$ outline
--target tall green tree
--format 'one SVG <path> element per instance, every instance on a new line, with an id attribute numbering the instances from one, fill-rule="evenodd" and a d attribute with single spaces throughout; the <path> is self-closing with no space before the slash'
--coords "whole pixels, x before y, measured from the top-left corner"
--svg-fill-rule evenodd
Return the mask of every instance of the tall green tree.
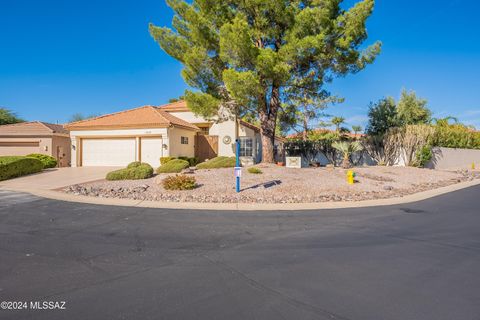
<path id="1" fill-rule="evenodd" d="M 408 91 L 404 89 L 401 94 L 401 97 L 398 103 L 397 111 L 399 120 L 402 125 L 427 124 L 431 122 L 432 118 L 431 119 L 432 113 L 427 106 L 428 101 L 422 98 L 418 98 L 415 92 L 413 91 L 408 92 Z"/>
<path id="2" fill-rule="evenodd" d="M 0 125 L 11 124 L 23 122 L 25 121 L 20 118 L 18 118 L 16 114 L 10 110 L 3 108 L 0 107 Z"/>
<path id="3" fill-rule="evenodd" d="M 325 112 L 328 106 L 338 103 L 343 102 L 343 99 L 333 96 L 326 92 L 325 91 L 323 96 L 312 97 L 307 95 L 301 96 L 295 96 L 285 102 L 280 110 L 278 119 L 281 127 L 285 131 L 292 130 L 298 133 L 301 133 L 304 141 L 308 140 L 308 134 L 311 130 L 322 126 L 320 119 L 328 116 Z"/>
<path id="4" fill-rule="evenodd" d="M 177 98 L 170 98 L 168 101 L 168 103 L 173 103 L 184 100 L 186 98 L 182 95 Z"/>
<path id="5" fill-rule="evenodd" d="M 260 120 L 263 162 L 273 162 L 273 146 L 277 117 L 282 103 L 294 96 L 313 98 L 321 94 L 323 85 L 336 77 L 358 72 L 374 61 L 381 49 L 379 41 L 365 49 L 359 49 L 367 38 L 366 21 L 373 11 L 375 0 L 362 0 L 347 10 L 343 9 L 341 0 L 225 0 L 221 1 L 203 0 L 166 0 L 175 13 L 171 28 L 150 25 L 150 32 L 163 50 L 183 64 L 182 76 L 188 85 L 197 91 L 186 91 L 186 98 L 189 108 L 194 112 L 208 118 L 229 115 L 241 117 L 250 113 Z"/>
<path id="6" fill-rule="evenodd" d="M 369 109 L 368 116 L 369 120 L 368 124 L 366 128 L 366 133 L 370 135 L 381 135 L 387 132 L 391 128 L 396 127 L 400 125 L 397 114 L 397 107 L 394 99 L 390 97 L 384 98 L 375 103 L 371 103 Z"/>
<path id="7" fill-rule="evenodd" d="M 101 115 L 99 114 L 93 114 L 85 116 L 84 114 L 80 113 L 76 113 L 72 115 L 71 115 L 69 119 L 69 122 L 74 122 L 91 119 L 97 117 Z"/>

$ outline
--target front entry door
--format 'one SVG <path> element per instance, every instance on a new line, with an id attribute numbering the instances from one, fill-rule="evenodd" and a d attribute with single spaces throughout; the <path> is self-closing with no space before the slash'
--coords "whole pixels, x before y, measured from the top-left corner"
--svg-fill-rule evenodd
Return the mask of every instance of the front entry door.
<path id="1" fill-rule="evenodd" d="M 205 161 L 205 160 L 214 158 L 218 156 L 218 136 L 214 136 L 208 135 L 197 134 L 195 140 L 195 155 L 199 160 L 201 162 Z"/>

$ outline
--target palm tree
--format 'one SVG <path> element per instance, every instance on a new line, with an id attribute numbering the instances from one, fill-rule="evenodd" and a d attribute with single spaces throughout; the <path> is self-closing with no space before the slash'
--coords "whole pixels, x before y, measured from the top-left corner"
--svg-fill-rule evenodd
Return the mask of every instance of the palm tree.
<path id="1" fill-rule="evenodd" d="M 349 142 L 345 141 L 337 141 L 332 144 L 332 147 L 337 150 L 343 154 L 342 168 L 347 169 L 351 167 L 351 161 L 350 159 L 352 154 L 359 151 L 363 150 L 363 148 L 362 144 L 358 141 Z"/>
<path id="2" fill-rule="evenodd" d="M 353 127 L 352 125 L 352 129 L 354 132 L 355 136 L 364 129 L 362 127 L 358 125 L 354 125 Z"/>
<path id="3" fill-rule="evenodd" d="M 451 120 L 454 124 L 458 124 L 459 122 L 458 118 L 451 116 L 446 116 L 448 117 L 440 118 L 434 118 L 433 120 L 437 126 L 445 127 L 449 125 Z"/>
<path id="4" fill-rule="evenodd" d="M 333 125 L 337 126 L 336 127 L 336 131 L 339 132 L 340 130 L 341 125 L 345 123 L 345 118 L 343 117 L 333 117 L 331 121 Z"/>

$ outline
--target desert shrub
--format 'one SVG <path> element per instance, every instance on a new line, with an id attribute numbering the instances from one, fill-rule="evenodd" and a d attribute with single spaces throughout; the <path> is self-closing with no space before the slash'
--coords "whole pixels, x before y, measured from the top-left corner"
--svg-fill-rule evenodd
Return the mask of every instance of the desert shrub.
<path id="1" fill-rule="evenodd" d="M 197 169 L 207 169 L 224 168 L 235 167 L 236 165 L 236 158 L 234 157 L 228 157 L 220 156 L 222 157 L 217 157 L 197 165 Z"/>
<path id="2" fill-rule="evenodd" d="M 163 182 L 163 187 L 167 190 L 191 190 L 197 187 L 195 178 L 191 176 L 181 175 L 176 175 L 174 176 L 170 176 L 164 179 Z"/>
<path id="3" fill-rule="evenodd" d="M 142 165 L 142 162 L 136 161 L 134 162 L 133 162 L 129 164 L 128 164 L 127 168 L 134 168 L 138 167 Z"/>
<path id="4" fill-rule="evenodd" d="M 157 173 L 178 173 L 185 169 L 189 167 L 189 162 L 184 160 L 178 159 L 173 159 L 162 165 L 157 169 Z"/>
<path id="5" fill-rule="evenodd" d="M 389 129 L 384 135 L 374 135 L 368 136 L 363 139 L 362 143 L 368 155 L 380 165 L 384 165 L 388 166 L 395 165 L 403 154 L 405 158 L 405 164 L 408 166 L 418 166 L 422 165 L 418 161 L 422 155 L 417 155 L 425 147 L 431 145 L 435 130 L 431 125 L 420 124 L 418 125 L 407 125 L 403 127 Z"/>
<path id="6" fill-rule="evenodd" d="M 402 144 L 403 149 L 405 153 L 405 164 L 408 166 L 417 166 L 421 165 L 417 162 L 417 153 L 424 147 L 428 145 L 433 137 L 434 131 L 435 131 L 433 127 L 429 125 L 408 125 L 404 127 L 404 132 Z"/>
<path id="7" fill-rule="evenodd" d="M 333 142 L 332 147 L 339 151 L 342 155 L 343 156 L 342 167 L 346 169 L 351 167 L 351 157 L 354 153 L 359 152 L 363 150 L 363 145 L 358 141 L 349 142 L 345 141 L 340 141 L 342 142 Z"/>
<path id="8" fill-rule="evenodd" d="M 305 140 L 307 141 L 296 139 L 295 139 L 287 141 L 284 145 L 285 151 L 287 155 L 287 156 L 294 157 L 303 157 L 308 159 L 309 158 L 313 157 L 314 155 L 317 151 L 315 144 L 312 140 Z"/>
<path id="9" fill-rule="evenodd" d="M 174 157 L 161 157 L 160 160 L 160 164 L 163 165 L 167 163 L 172 160 L 177 159 Z"/>
<path id="10" fill-rule="evenodd" d="M 319 131 L 314 131 L 308 134 L 308 140 L 305 141 L 300 139 L 291 139 L 284 144 L 284 148 L 287 155 L 290 156 L 296 157 L 300 156 L 308 162 L 312 162 L 318 153 L 323 153 L 330 163 L 336 165 L 337 161 L 337 150 L 331 145 L 335 142 L 342 140 L 349 140 L 348 135 L 343 135 L 338 132 L 333 132 L 326 130 L 317 130 Z"/>
<path id="11" fill-rule="evenodd" d="M 43 170 L 44 166 L 42 162 L 38 159 L 32 157 L 14 156 L 5 156 L 0 158 L 0 181 L 22 176 L 25 175 L 40 172 Z"/>
<path id="12" fill-rule="evenodd" d="M 41 161 L 45 169 L 48 168 L 53 168 L 57 166 L 57 160 L 53 157 L 48 155 L 40 154 L 30 154 L 25 157 L 35 158 Z"/>
<path id="13" fill-rule="evenodd" d="M 433 156 L 432 147 L 429 145 L 424 145 L 416 154 L 416 162 L 419 167 L 425 167 L 426 164 L 431 160 Z"/>
<path id="14" fill-rule="evenodd" d="M 435 131 L 433 139 L 433 144 L 434 146 L 450 148 L 478 149 L 480 149 L 480 132 L 467 127 L 461 124 L 454 124 L 452 125 L 438 125 L 435 127 Z"/>
<path id="15" fill-rule="evenodd" d="M 108 173 L 106 177 L 107 180 L 134 180 L 147 179 L 152 177 L 154 171 L 152 167 L 148 164 L 144 163 L 138 164 L 133 163 L 129 165 L 135 164 L 133 166 L 118 170 L 113 171 Z"/>
<path id="16" fill-rule="evenodd" d="M 362 140 L 362 144 L 366 152 L 372 159 L 376 161 L 378 165 L 387 166 L 391 166 L 397 163 L 401 154 L 404 134 L 403 128 L 390 128 L 385 134 L 371 135 L 367 136 Z"/>
<path id="17" fill-rule="evenodd" d="M 189 162 L 189 166 L 191 167 L 195 167 L 198 164 L 199 160 L 197 157 L 178 157 L 178 159 L 184 160 Z"/>
<path id="18" fill-rule="evenodd" d="M 263 173 L 262 170 L 256 167 L 250 167 L 249 169 L 248 167 L 248 172 L 252 174 L 261 174 Z"/>

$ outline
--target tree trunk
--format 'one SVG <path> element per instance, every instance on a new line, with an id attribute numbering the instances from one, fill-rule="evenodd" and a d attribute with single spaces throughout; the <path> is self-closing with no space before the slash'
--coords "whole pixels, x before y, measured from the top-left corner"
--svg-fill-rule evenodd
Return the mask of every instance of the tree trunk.
<path id="1" fill-rule="evenodd" d="M 343 169 L 347 169 L 351 168 L 351 163 L 348 155 L 346 154 L 345 153 L 342 163 L 342 167 Z"/>
<path id="2" fill-rule="evenodd" d="M 307 141 L 308 137 L 308 119 L 306 115 L 304 113 L 303 118 L 303 123 L 304 121 L 303 126 L 304 127 L 303 134 L 303 141 Z"/>
<path id="3" fill-rule="evenodd" d="M 262 148 L 262 163 L 274 163 L 274 143 L 276 123 L 278 110 L 280 106 L 280 92 L 279 87 L 274 85 L 272 89 L 270 101 L 268 105 L 265 100 L 263 101 L 264 105 L 260 109 L 261 132 Z"/>

